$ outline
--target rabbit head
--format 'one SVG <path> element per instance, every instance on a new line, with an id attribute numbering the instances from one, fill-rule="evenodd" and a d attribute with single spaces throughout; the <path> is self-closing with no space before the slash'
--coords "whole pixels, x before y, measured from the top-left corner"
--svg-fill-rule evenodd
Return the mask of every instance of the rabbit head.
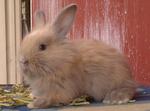
<path id="1" fill-rule="evenodd" d="M 51 70 L 49 65 L 52 64 L 53 68 L 60 60 L 59 58 L 65 53 L 63 52 L 67 53 L 67 51 L 62 51 L 63 45 L 64 44 L 67 32 L 69 31 L 73 23 L 75 16 L 77 8 L 78 7 L 74 4 L 71 4 L 60 12 L 56 18 L 52 23 L 53 24 L 46 24 L 45 21 L 45 16 L 43 12 L 39 11 L 36 13 L 35 18 L 35 26 L 32 32 L 31 32 L 25 36 L 23 40 L 21 45 L 20 58 L 21 70 L 27 74 L 30 74 L 35 76 L 37 75 L 38 76 L 41 74 L 45 74 L 48 72 L 53 71 Z"/>

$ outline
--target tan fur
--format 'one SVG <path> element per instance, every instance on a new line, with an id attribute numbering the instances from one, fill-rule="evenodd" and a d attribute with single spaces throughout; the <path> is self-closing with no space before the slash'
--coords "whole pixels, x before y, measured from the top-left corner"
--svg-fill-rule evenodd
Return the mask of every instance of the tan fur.
<path id="1" fill-rule="evenodd" d="M 104 100 L 104 103 L 118 104 L 128 102 L 128 100 L 132 98 L 134 94 L 135 90 L 135 84 L 132 79 L 131 72 L 127 62 L 123 56 L 113 48 L 99 41 L 93 40 L 74 40 L 60 39 L 60 35 L 54 32 L 53 26 L 46 25 L 32 32 L 26 36 L 22 43 L 20 57 L 22 62 L 22 58 L 29 61 L 29 65 L 20 64 L 25 81 L 31 86 L 33 94 L 36 98 L 33 103 L 29 104 L 28 107 L 33 108 L 44 108 L 50 106 L 54 106 L 60 104 L 69 104 L 73 99 L 82 95 L 88 95 L 93 97 L 94 99 L 99 101 Z M 43 51 L 39 51 L 38 46 L 42 43 L 47 43 L 47 49 Z M 72 8 L 74 6 L 67 6 Z"/>

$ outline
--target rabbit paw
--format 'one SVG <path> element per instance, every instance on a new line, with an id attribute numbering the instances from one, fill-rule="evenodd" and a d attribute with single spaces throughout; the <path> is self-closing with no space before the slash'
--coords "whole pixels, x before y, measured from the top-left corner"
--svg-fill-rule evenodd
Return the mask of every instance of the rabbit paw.
<path id="1" fill-rule="evenodd" d="M 35 107 L 35 106 L 33 102 L 31 103 L 30 103 L 26 106 L 30 109 L 34 109 L 38 107 Z"/>
<path id="2" fill-rule="evenodd" d="M 42 108 L 47 108 L 48 106 L 48 102 L 46 100 L 42 99 L 38 98 L 40 99 L 36 99 L 31 103 L 26 106 L 31 109 Z"/>
<path id="3" fill-rule="evenodd" d="M 128 103 L 130 99 L 132 99 L 133 96 L 135 91 L 131 88 L 124 88 L 120 89 L 114 90 L 106 94 L 105 99 L 104 97 L 103 103 L 108 104 L 123 104 Z"/>

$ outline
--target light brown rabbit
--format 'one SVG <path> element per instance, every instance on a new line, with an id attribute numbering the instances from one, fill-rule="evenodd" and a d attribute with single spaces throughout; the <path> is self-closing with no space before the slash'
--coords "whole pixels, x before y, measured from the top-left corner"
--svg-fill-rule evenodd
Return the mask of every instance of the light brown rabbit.
<path id="1" fill-rule="evenodd" d="M 66 39 L 66 35 L 70 29 L 74 20 L 77 8 L 76 4 L 71 4 L 62 10 L 53 23 L 45 25 L 45 20 L 43 12 L 36 12 L 36 26 L 32 32 L 26 35 L 23 41 L 21 46 L 20 61 L 21 70 L 23 74 L 25 80 L 30 86 L 33 94 L 35 98 L 33 102 L 28 105 L 29 108 L 44 108 L 61 104 L 68 104 L 74 99 L 83 95 L 87 95 L 92 96 L 95 100 L 103 102 L 109 104 L 119 104 L 126 103 L 134 96 L 136 86 L 132 78 L 130 69 L 124 57 L 114 49 L 103 43 L 99 41 L 93 40 L 70 40 Z"/>

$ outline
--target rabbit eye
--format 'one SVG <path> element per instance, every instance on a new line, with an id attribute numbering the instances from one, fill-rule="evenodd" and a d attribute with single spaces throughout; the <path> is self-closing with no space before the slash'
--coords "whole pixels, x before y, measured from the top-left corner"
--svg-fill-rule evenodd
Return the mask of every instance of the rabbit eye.
<path id="1" fill-rule="evenodd" d="M 47 45 L 43 44 L 40 44 L 39 49 L 42 51 L 46 49 Z"/>

